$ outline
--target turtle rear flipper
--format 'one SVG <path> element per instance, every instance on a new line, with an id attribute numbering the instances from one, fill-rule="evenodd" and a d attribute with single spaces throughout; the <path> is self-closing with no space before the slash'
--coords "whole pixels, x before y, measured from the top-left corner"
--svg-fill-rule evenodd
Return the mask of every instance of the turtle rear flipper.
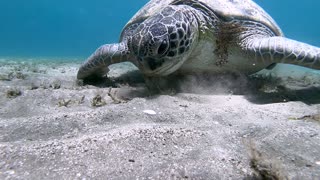
<path id="1" fill-rule="evenodd" d="M 250 53 L 254 54 L 258 62 L 261 61 L 267 65 L 274 63 L 279 63 L 292 64 L 306 67 L 314 69 L 320 69 L 320 48 L 315 47 L 311 45 L 300 42 L 283 37 L 275 36 L 277 37 L 259 38 L 255 38 L 247 41 L 247 43 L 244 43 L 245 45 L 244 49 Z"/>

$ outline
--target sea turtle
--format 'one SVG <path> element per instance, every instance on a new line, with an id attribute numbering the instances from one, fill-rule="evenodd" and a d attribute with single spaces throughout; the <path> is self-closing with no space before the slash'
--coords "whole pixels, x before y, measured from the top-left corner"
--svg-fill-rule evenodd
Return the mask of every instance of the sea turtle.
<path id="1" fill-rule="evenodd" d="M 126 61 L 132 62 L 147 77 L 161 77 L 176 73 L 192 73 L 205 72 L 214 73 L 237 72 L 250 74 L 261 70 L 276 63 L 293 64 L 320 70 L 320 48 L 286 38 L 276 23 L 264 10 L 251 0 L 150 0 L 143 8 L 138 11 L 126 25 L 121 34 L 120 43 L 103 45 L 94 52 L 80 68 L 77 75 L 78 80 L 96 76 L 105 76 L 109 65 Z"/>

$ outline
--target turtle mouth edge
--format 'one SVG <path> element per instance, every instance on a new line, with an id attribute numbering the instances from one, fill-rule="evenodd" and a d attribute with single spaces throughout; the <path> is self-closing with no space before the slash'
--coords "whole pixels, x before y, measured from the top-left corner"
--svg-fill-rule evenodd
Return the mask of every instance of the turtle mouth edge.
<path id="1" fill-rule="evenodd" d="M 166 76 L 171 74 L 178 70 L 182 65 L 184 62 L 184 60 L 180 58 L 174 60 L 170 59 L 164 59 L 166 58 L 160 59 L 159 59 L 148 58 L 144 59 L 144 65 L 142 65 L 142 69 L 140 68 L 146 76 Z"/>

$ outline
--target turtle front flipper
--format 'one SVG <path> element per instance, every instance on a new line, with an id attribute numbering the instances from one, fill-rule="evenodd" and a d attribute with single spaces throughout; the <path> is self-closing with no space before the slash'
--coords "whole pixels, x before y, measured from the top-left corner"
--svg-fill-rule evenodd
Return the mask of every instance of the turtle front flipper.
<path id="1" fill-rule="evenodd" d="M 80 79 L 85 79 L 89 77 L 95 77 L 93 76 L 101 77 L 107 74 L 108 70 L 109 72 L 108 66 L 112 64 L 123 62 L 129 60 L 129 53 L 126 42 L 120 42 L 122 43 L 114 44 L 109 44 L 103 45 L 94 52 L 86 61 L 80 68 L 77 74 L 77 78 Z"/>
<path id="2" fill-rule="evenodd" d="M 244 49 L 254 56 L 258 62 L 256 63 L 265 63 L 267 66 L 273 63 L 280 63 L 293 64 L 310 68 L 315 69 L 320 69 L 320 48 L 304 43 L 293 40 L 279 36 L 274 37 L 262 38 L 255 38 L 248 40 L 244 44 Z"/>

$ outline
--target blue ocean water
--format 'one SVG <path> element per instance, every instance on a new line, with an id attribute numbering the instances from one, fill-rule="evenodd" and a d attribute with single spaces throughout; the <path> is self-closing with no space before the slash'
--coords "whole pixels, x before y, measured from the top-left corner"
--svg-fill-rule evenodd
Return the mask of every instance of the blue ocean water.
<path id="1" fill-rule="evenodd" d="M 106 0 L 95 0 L 91 1 L 83 0 L 24 0 L 2 0 L 0 3 L 0 56 L 37 57 L 41 56 L 48 57 L 87 57 L 101 44 L 116 42 L 123 27 L 133 14 L 149 0 L 139 0 L 135 1 L 121 0 L 116 1 Z M 316 12 L 320 6 L 320 1 L 312 0 L 295 1 L 289 0 L 255 0 L 255 2 L 261 5 L 277 22 L 283 30 L 287 37 L 309 43 L 313 45 L 320 46 L 320 14 Z"/>

